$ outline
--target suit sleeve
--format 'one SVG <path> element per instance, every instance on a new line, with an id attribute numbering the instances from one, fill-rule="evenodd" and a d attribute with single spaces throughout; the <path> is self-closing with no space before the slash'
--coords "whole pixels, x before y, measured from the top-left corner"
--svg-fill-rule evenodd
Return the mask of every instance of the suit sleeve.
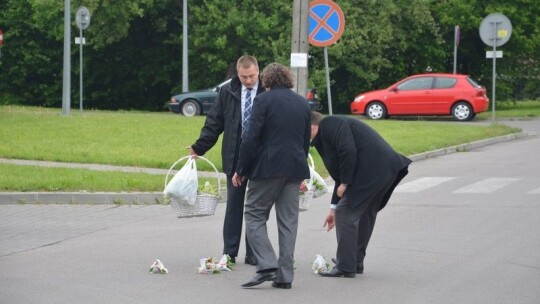
<path id="1" fill-rule="evenodd" d="M 193 150 L 199 155 L 203 155 L 214 146 L 224 129 L 224 103 L 225 99 L 224 95 L 226 91 L 224 88 L 215 98 L 214 102 L 206 117 L 205 123 L 201 131 L 199 138 L 192 146 Z"/>
<path id="2" fill-rule="evenodd" d="M 332 147 L 336 150 L 338 157 L 340 176 L 340 183 L 349 185 L 353 184 L 354 175 L 357 161 L 358 153 L 353 135 L 349 126 L 345 121 L 336 119 L 332 120 L 325 119 L 327 124 L 321 128 L 324 136 L 330 143 Z M 325 122 L 324 119 L 321 124 Z"/>

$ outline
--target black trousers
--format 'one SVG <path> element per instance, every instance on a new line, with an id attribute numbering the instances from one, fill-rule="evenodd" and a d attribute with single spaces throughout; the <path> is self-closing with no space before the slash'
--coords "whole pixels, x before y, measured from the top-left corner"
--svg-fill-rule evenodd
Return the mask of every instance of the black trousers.
<path id="1" fill-rule="evenodd" d="M 232 176 L 227 175 L 227 202 L 223 230 L 223 236 L 224 246 L 223 253 L 231 256 L 232 257 L 237 257 L 238 255 L 240 244 L 242 237 L 242 229 L 244 218 L 244 201 L 246 192 L 247 180 L 243 183 L 241 187 L 234 187 L 232 183 Z M 253 256 L 253 251 L 246 237 L 245 236 L 246 248 L 246 256 Z"/>
<path id="2" fill-rule="evenodd" d="M 378 212 L 389 199 L 395 188 L 408 172 L 408 169 L 403 169 L 396 177 L 387 184 L 380 188 L 375 190 L 365 201 L 358 204 L 353 204 L 345 198 L 342 198 L 337 205 L 336 212 L 336 234 L 338 243 L 336 256 L 337 262 L 336 266 L 339 270 L 347 272 L 353 272 L 364 269 L 364 259 L 366 255 L 367 246 L 372 235 Z"/>

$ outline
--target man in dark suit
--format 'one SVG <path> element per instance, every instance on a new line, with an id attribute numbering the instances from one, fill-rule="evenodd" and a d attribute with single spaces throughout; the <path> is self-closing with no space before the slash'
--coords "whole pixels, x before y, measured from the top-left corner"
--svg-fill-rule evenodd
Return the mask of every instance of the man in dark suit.
<path id="1" fill-rule="evenodd" d="M 325 226 L 329 232 L 336 225 L 337 244 L 336 265 L 332 270 L 319 274 L 326 277 L 345 277 L 352 278 L 364 271 L 364 260 L 368 243 L 372 234 L 377 214 L 387 203 L 394 189 L 408 172 L 408 166 L 412 161 L 406 157 L 394 151 L 392 147 L 372 128 L 355 118 L 340 116 L 332 116 L 324 118 L 320 113 L 312 112 L 311 117 L 311 132 L 312 144 L 321 156 L 325 166 L 335 183 L 330 210 L 325 220 Z"/>
<path id="2" fill-rule="evenodd" d="M 241 185 L 245 177 L 249 178 L 245 209 L 246 233 L 258 262 L 257 273 L 253 279 L 241 287 L 249 287 L 258 285 L 266 281 L 274 281 L 272 287 L 289 289 L 293 280 L 293 265 L 299 213 L 299 187 L 302 180 L 309 178 L 310 174 L 307 162 L 310 140 L 310 108 L 306 99 L 292 91 L 293 83 L 292 76 L 288 68 L 280 64 L 274 63 L 267 66 L 261 74 L 261 79 L 267 91 L 256 97 L 248 129 L 244 134 L 240 148 L 238 164 L 233 180 L 234 185 Z M 268 236 L 266 224 L 271 210 L 275 204 L 279 239 L 279 260 L 276 256 Z"/>
<path id="3" fill-rule="evenodd" d="M 227 177 L 227 203 L 223 228 L 223 237 L 224 245 L 223 254 L 228 254 L 235 263 L 239 250 L 242 233 L 244 202 L 247 183 L 243 183 L 240 187 L 232 187 L 232 177 L 235 171 L 242 134 L 247 122 L 253 98 L 264 91 L 263 86 L 259 84 L 259 67 L 256 58 L 247 54 L 238 59 L 236 68 L 238 75 L 232 78 L 230 83 L 222 87 L 206 118 L 205 124 L 201 131 L 200 137 L 190 148 L 190 155 L 203 155 L 215 145 L 221 133 L 223 133 L 222 150 L 222 163 L 223 171 Z M 246 237 L 246 249 L 245 264 L 256 265 L 257 261 Z"/>

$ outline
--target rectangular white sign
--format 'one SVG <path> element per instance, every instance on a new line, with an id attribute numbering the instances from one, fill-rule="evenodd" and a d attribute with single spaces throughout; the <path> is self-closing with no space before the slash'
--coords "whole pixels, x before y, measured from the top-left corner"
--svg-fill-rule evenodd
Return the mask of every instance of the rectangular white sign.
<path id="1" fill-rule="evenodd" d="M 307 68 L 308 66 L 308 64 L 307 59 L 308 61 L 307 53 L 291 53 L 291 67 L 293 68 L 298 67 L 303 68 Z"/>
<path id="2" fill-rule="evenodd" d="M 75 44 L 80 44 L 80 39 L 79 37 L 75 37 Z M 84 36 L 82 39 L 82 43 L 83 45 L 86 44 Z"/>
<path id="3" fill-rule="evenodd" d="M 503 51 L 496 51 L 496 58 L 503 58 Z M 493 58 L 493 51 L 487 51 L 486 54 L 486 58 Z"/>

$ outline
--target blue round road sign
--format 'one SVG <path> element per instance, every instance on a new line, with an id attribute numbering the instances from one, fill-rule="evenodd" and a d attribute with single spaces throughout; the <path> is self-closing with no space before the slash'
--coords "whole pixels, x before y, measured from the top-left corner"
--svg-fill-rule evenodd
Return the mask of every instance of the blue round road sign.
<path id="1" fill-rule="evenodd" d="M 309 16 L 309 37 L 308 39 L 311 44 L 315 46 L 324 47 L 334 44 L 341 36 L 343 32 L 345 24 L 345 21 L 343 13 L 339 6 L 335 2 L 328 0 L 316 0 L 310 3 Z"/>

